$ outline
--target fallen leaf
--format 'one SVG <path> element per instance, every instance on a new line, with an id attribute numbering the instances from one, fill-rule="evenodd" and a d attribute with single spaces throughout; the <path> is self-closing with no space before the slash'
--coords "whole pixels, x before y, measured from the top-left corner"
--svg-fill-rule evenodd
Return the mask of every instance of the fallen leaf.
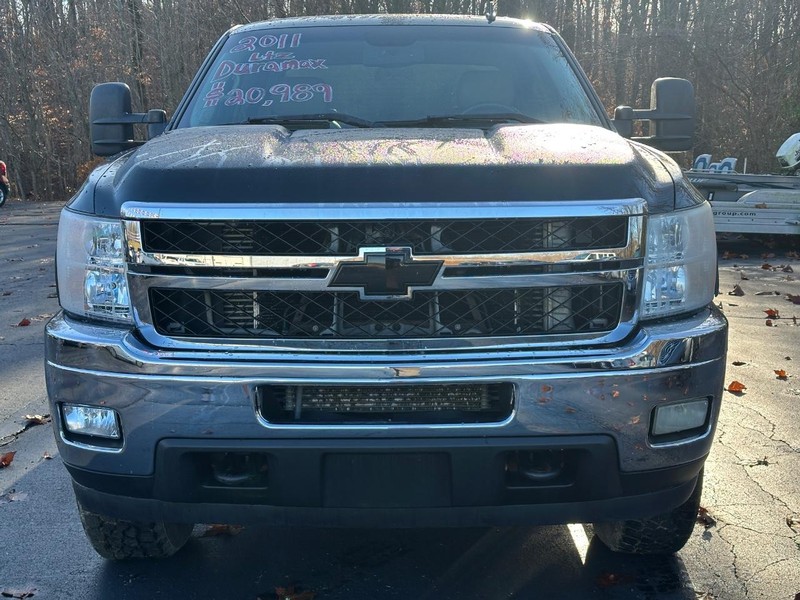
<path id="1" fill-rule="evenodd" d="M 740 280 L 746 281 L 749 280 L 749 276 L 748 278 L 743 272 L 740 272 Z"/>
<path id="2" fill-rule="evenodd" d="M 620 391 L 618 390 L 613 390 L 612 393 L 612 398 L 618 398 L 620 394 Z"/>
<path id="3" fill-rule="evenodd" d="M 735 366 L 742 366 L 747 364 L 746 362 L 740 361 L 733 361 L 732 365 L 733 364 Z"/>
<path id="4" fill-rule="evenodd" d="M 744 290 L 737 284 L 736 284 L 733 289 L 732 291 L 728 292 L 728 295 L 739 296 L 744 296 L 745 294 Z"/>
<path id="5" fill-rule="evenodd" d="M 19 589 L 15 589 L 7 588 L 2 590 L 0 593 L 3 597 L 9 598 L 20 599 L 32 598 L 38 590 L 35 588 Z"/>
<path id="6" fill-rule="evenodd" d="M 764 263 L 763 265 L 762 263 L 761 269 L 766 270 L 770 270 L 774 267 L 768 263 Z"/>
<path id="7" fill-rule="evenodd" d="M 762 259 L 770 259 L 775 258 L 776 255 L 773 253 L 762 253 L 761 256 Z"/>
<path id="8" fill-rule="evenodd" d="M 734 255 L 729 252 L 730 251 L 726 251 L 722 254 L 721 258 L 725 260 L 731 259 Z"/>
<path id="9" fill-rule="evenodd" d="M 283 587 L 275 587 L 275 593 L 277 600 L 312 600 L 316 596 L 315 592 L 308 590 L 303 590 L 292 585 L 285 588 Z"/>
<path id="10" fill-rule="evenodd" d="M 42 457 L 45 460 L 51 460 L 53 457 L 48 453 L 50 452 L 45 451 Z"/>
<path id="11" fill-rule="evenodd" d="M 700 592 L 695 590 L 696 600 L 715 600 L 715 596 L 710 592 L 706 591 L 704 592 Z"/>
<path id="12" fill-rule="evenodd" d="M 46 424 L 51 422 L 51 418 L 50 414 L 41 415 L 35 414 L 37 415 L 26 415 L 22 418 L 26 420 L 24 425 L 26 429 L 34 426 Z"/>
<path id="13" fill-rule="evenodd" d="M 730 392 L 736 394 L 740 394 L 748 388 L 740 382 L 734 380 L 730 383 L 726 389 Z"/>
<path id="14" fill-rule="evenodd" d="M 0 495 L 0 504 L 23 501 L 27 499 L 28 494 L 24 492 L 16 492 L 15 489 L 11 489 L 7 494 Z"/>
<path id="15" fill-rule="evenodd" d="M 795 304 L 796 304 L 800 305 L 800 295 L 797 295 L 787 294 L 787 300 Z"/>
<path id="16" fill-rule="evenodd" d="M 767 317 L 771 319 L 775 319 L 780 318 L 779 311 L 776 309 L 770 308 L 765 310 L 762 312 L 766 313 Z"/>
<path id="17" fill-rule="evenodd" d="M 0 456 L 0 468 L 5 468 L 9 466 L 13 462 L 16 452 L 12 451 L 4 454 Z"/>
<path id="18" fill-rule="evenodd" d="M 703 525 L 706 530 L 716 525 L 716 521 L 710 514 L 708 510 L 704 507 L 700 506 L 697 513 L 696 522 Z"/>
<path id="19" fill-rule="evenodd" d="M 744 259 L 744 260 L 749 259 L 749 255 L 747 254 L 739 254 L 739 258 Z"/>
<path id="20" fill-rule="evenodd" d="M 777 379 L 783 380 L 787 380 L 788 376 L 785 370 L 780 369 L 778 370 L 773 370 L 776 375 Z"/>
<path id="21" fill-rule="evenodd" d="M 641 419 L 640 415 L 636 415 L 631 418 L 628 424 L 633 425 L 635 425 L 639 423 Z"/>
<path id="22" fill-rule="evenodd" d="M 17 325 L 19 327 L 25 327 L 30 325 L 31 324 L 31 320 L 27 318 L 23 318 Z"/>
<path id="23" fill-rule="evenodd" d="M 572 413 L 576 413 L 577 411 L 575 408 L 568 406 L 566 407 L 565 408 L 565 412 L 572 414 Z"/>
<path id="24" fill-rule="evenodd" d="M 768 318 L 765 322 L 765 325 L 769 327 L 771 327 L 773 326 L 773 322 L 769 319 Z"/>
<path id="25" fill-rule="evenodd" d="M 762 292 L 758 292 L 754 295 L 759 296 L 776 296 L 781 295 L 781 292 L 775 291 L 760 291 Z"/>
<path id="26" fill-rule="evenodd" d="M 14 292 L 10 291 L 4 291 L 3 293 L 2 291 L 2 296 L 8 296 L 12 294 Z"/>
<path id="27" fill-rule="evenodd" d="M 792 515 L 786 517 L 786 524 L 791 528 L 794 530 L 795 528 L 800 527 L 800 516 Z"/>
<path id="28" fill-rule="evenodd" d="M 787 265 L 781 270 L 784 272 L 790 273 L 794 272 L 792 267 L 790 266 L 792 265 Z"/>
<path id="29" fill-rule="evenodd" d="M 200 537 L 232 536 L 237 535 L 243 530 L 243 527 L 238 525 L 218 524 L 211 524 L 203 533 Z"/>

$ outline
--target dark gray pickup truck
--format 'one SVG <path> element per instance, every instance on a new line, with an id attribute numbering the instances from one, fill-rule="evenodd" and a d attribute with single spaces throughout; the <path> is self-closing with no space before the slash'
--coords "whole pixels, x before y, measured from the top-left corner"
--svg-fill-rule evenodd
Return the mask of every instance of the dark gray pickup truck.
<path id="1" fill-rule="evenodd" d="M 98 553 L 112 559 L 164 556 L 179 550 L 197 522 L 261 522 L 284 526 L 465 526 L 590 522 L 605 545 L 622 552 L 667 553 L 679 550 L 692 532 L 721 397 L 728 324 L 714 305 L 716 254 L 711 209 L 664 152 L 689 148 L 695 110 L 691 83 L 670 77 L 655 81 L 650 109 L 617 108 L 612 121 L 564 42 L 547 26 L 503 18 L 392 15 L 278 20 L 232 28 L 215 45 L 168 123 L 164 111 L 132 112 L 130 90 L 122 83 L 101 84 L 93 90 L 90 110 L 93 150 L 111 158 L 95 170 L 62 213 L 56 252 L 61 311 L 47 326 L 46 374 L 60 453 L 72 477 L 85 531 Z M 148 142 L 134 141 L 136 124 L 146 124 Z M 632 137 L 636 120 L 648 121 L 638 137 Z"/>

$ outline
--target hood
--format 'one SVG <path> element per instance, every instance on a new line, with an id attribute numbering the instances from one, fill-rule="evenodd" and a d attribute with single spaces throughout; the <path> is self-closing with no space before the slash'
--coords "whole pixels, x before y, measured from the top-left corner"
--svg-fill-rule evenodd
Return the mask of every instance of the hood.
<path id="1" fill-rule="evenodd" d="M 653 213 L 671 210 L 675 201 L 673 179 L 656 156 L 607 129 L 587 125 L 502 125 L 491 129 L 414 128 L 333 129 L 289 131 L 278 125 L 255 125 L 189 128 L 172 131 L 117 159 L 97 180 L 94 200 L 96 213 L 115 217 L 125 201 L 164 203 L 282 203 L 556 201 L 646 198 Z"/>

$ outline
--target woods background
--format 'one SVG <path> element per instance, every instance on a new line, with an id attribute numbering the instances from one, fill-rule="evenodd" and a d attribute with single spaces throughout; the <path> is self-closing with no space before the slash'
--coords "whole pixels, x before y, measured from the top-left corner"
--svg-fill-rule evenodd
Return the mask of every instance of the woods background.
<path id="1" fill-rule="evenodd" d="M 321 14 L 381 13 L 483 13 L 483 0 L 41 0 L 0 0 L 0 159 L 8 163 L 13 195 L 44 200 L 67 200 L 93 164 L 88 141 L 88 97 L 94 83 L 124 80 L 134 92 L 134 110 L 165 108 L 170 114 L 211 45 L 233 24 L 275 17 Z M 800 3 L 795 0 L 499 0 L 498 14 L 544 21 L 554 26 L 571 46 L 610 111 L 618 104 L 647 105 L 651 81 L 660 76 L 684 77 L 695 83 L 698 117 L 694 154 L 709 152 L 717 159 L 730 156 L 748 160 L 748 172 L 768 172 L 776 169 L 775 152 L 784 139 L 800 129 Z"/>

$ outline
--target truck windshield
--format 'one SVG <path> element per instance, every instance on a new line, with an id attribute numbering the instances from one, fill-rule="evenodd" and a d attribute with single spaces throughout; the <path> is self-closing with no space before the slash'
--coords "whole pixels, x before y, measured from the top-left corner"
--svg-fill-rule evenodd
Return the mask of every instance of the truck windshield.
<path id="1" fill-rule="evenodd" d="M 603 123 L 576 73 L 550 34 L 533 29 L 494 27 L 381 24 L 251 29 L 231 35 L 219 52 L 180 120 L 178 127 L 236 124 L 285 124 L 289 126 L 336 127 L 407 126 L 419 127 L 468 126 L 473 123 L 577 123 L 599 125 Z"/>

